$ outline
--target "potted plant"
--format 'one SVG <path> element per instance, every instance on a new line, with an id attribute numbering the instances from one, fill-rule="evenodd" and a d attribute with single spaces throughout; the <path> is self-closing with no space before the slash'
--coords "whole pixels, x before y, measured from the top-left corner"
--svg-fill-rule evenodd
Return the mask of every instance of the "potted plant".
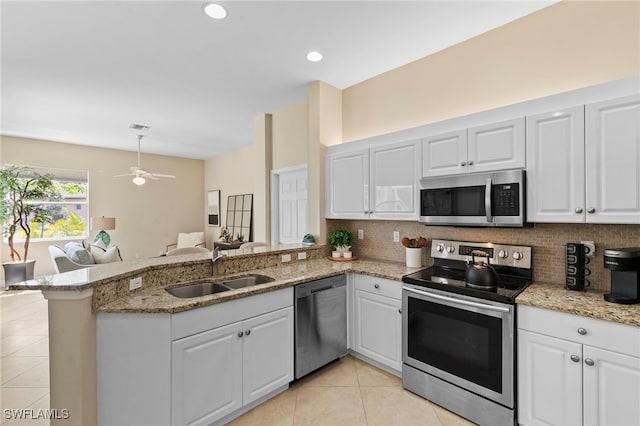
<path id="1" fill-rule="evenodd" d="M 345 230 L 341 229 L 337 229 L 330 233 L 328 239 L 329 245 L 333 248 L 332 255 L 334 257 L 342 257 L 345 253 L 349 253 L 346 257 L 351 257 L 350 254 L 350 249 L 353 243 L 353 235 L 349 232 Z"/>
<path id="2" fill-rule="evenodd" d="M 35 260 L 28 260 L 30 241 L 33 223 L 42 224 L 51 222 L 53 217 L 50 207 L 40 202 L 58 199 L 60 195 L 50 175 L 37 173 L 33 169 L 23 166 L 10 166 L 0 171 L 0 222 L 3 226 L 10 252 L 11 262 L 3 263 L 5 275 L 5 282 L 9 284 L 33 279 Z M 24 238 L 22 255 L 15 247 L 16 238 Z"/>

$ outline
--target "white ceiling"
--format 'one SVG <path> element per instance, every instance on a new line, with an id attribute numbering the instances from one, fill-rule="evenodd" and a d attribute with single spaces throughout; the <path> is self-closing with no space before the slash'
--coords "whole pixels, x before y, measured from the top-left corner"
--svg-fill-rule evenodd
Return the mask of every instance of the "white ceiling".
<path id="1" fill-rule="evenodd" d="M 555 1 L 220 1 L 229 11 L 226 20 L 213 20 L 202 13 L 204 1 L 1 1 L 1 134 L 136 151 L 136 132 L 128 128 L 132 122 L 151 126 L 142 142 L 142 152 L 200 159 L 205 159 L 253 143 L 253 119 L 260 114 L 276 112 L 306 99 L 308 84 L 318 79 L 343 89 L 497 27 L 554 3 Z M 326 59 L 312 64 L 305 59 L 307 51 L 319 49 Z"/>

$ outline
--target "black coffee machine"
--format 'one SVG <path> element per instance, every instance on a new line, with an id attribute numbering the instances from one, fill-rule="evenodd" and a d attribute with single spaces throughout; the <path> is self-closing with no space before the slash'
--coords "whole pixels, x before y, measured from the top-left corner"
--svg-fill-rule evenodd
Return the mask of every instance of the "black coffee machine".
<path id="1" fill-rule="evenodd" d="M 611 270 L 611 293 L 603 295 L 605 300 L 613 303 L 630 304 L 640 303 L 640 247 L 635 247 L 631 248 L 607 249 L 604 252 L 604 267 Z"/>

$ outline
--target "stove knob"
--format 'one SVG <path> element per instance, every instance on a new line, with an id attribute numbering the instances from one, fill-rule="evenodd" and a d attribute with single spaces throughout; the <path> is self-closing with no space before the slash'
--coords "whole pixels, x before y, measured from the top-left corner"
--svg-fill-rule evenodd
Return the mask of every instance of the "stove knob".
<path id="1" fill-rule="evenodd" d="M 503 259 L 506 259 L 508 256 L 508 251 L 502 250 L 500 250 L 498 254 L 499 257 Z"/>
<path id="2" fill-rule="evenodd" d="M 455 247 L 453 246 L 449 246 L 448 245 L 447 250 L 449 253 L 453 253 L 455 251 Z"/>
<path id="3" fill-rule="evenodd" d="M 514 252 L 512 256 L 514 260 L 519 260 L 523 258 L 523 256 L 521 252 L 516 252 L 518 251 Z"/>
<path id="4" fill-rule="evenodd" d="M 436 251 L 439 252 L 443 252 L 445 248 L 444 244 L 440 243 L 436 245 Z"/>

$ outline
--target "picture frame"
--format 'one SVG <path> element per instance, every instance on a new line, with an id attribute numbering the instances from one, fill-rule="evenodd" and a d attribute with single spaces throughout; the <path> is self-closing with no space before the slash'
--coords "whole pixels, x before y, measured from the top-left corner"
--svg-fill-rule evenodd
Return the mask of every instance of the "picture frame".
<path id="1" fill-rule="evenodd" d="M 207 192 L 207 220 L 208 226 L 217 227 L 221 227 L 221 221 L 220 194 L 220 190 L 212 190 Z"/>

